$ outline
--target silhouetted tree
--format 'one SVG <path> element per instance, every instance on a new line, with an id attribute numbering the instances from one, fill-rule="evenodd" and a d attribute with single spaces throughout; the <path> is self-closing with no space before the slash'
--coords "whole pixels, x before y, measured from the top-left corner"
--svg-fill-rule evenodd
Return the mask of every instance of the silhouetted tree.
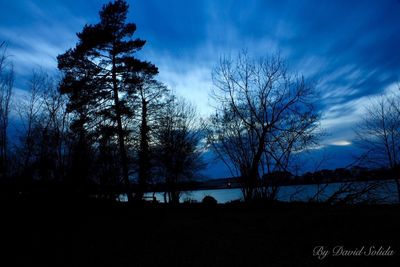
<path id="1" fill-rule="evenodd" d="M 110 200 L 117 200 L 116 189 L 120 188 L 119 184 L 120 185 L 118 177 L 120 177 L 120 165 L 118 160 L 118 145 L 106 134 L 107 130 L 103 128 L 103 133 L 102 137 L 98 141 L 98 146 L 96 150 L 95 159 L 93 163 L 94 168 L 96 169 L 91 172 L 95 172 L 98 184 L 100 185 L 101 191 L 99 192 L 103 198 Z"/>
<path id="2" fill-rule="evenodd" d="M 17 156 L 19 160 L 20 182 L 24 185 L 28 185 L 34 180 L 38 180 L 50 182 L 65 182 L 69 153 L 69 140 L 68 136 L 69 120 L 66 110 L 66 99 L 58 92 L 58 85 L 55 80 L 42 71 L 34 71 L 29 83 L 29 90 L 24 97 L 21 97 L 17 107 L 21 125 L 19 129 L 20 135 L 20 142 L 17 147 Z"/>
<path id="3" fill-rule="evenodd" d="M 375 166 L 388 168 L 396 172 L 395 182 L 397 187 L 399 201 L 400 203 L 400 183 L 399 179 L 400 163 L 400 96 L 399 91 L 385 96 L 382 96 L 369 104 L 365 109 L 365 113 L 362 121 L 357 127 L 355 131 L 357 138 L 356 144 L 360 146 L 364 151 L 364 155 L 361 157 L 367 164 Z"/>
<path id="4" fill-rule="evenodd" d="M 45 75 L 45 84 L 43 93 L 41 95 L 42 106 L 43 110 L 39 125 L 41 137 L 40 148 L 40 171 L 42 178 L 45 178 L 58 181 L 63 181 L 65 177 L 65 172 L 68 153 L 69 155 L 69 142 L 68 138 L 69 124 L 70 123 L 68 114 L 66 111 L 66 97 L 59 93 L 57 81 L 47 75 Z"/>
<path id="5" fill-rule="evenodd" d="M 138 138 L 138 154 L 137 158 L 138 178 L 138 188 L 136 196 L 138 200 L 142 199 L 147 183 L 149 183 L 152 175 L 152 171 L 153 167 L 151 163 L 153 161 L 152 149 L 150 144 L 154 142 L 154 133 L 160 125 L 160 121 L 163 115 L 162 110 L 168 103 L 168 94 L 169 92 L 166 86 L 154 79 L 154 75 L 145 74 L 140 76 L 140 81 L 137 87 L 137 95 L 135 101 L 132 105 L 137 106 L 138 120 L 139 129 Z"/>
<path id="6" fill-rule="evenodd" d="M 77 33 L 79 41 L 75 48 L 58 57 L 59 68 L 65 75 L 61 88 L 63 93 L 67 93 L 70 98 L 70 109 L 77 113 L 77 121 L 83 135 L 89 128 L 99 130 L 103 127 L 97 128 L 93 122 L 102 118 L 100 125 L 108 125 L 109 129 L 113 129 L 118 140 L 123 180 L 128 191 L 128 198 L 131 199 L 127 152 L 125 139 L 128 132 L 124 128 L 124 118 L 132 116 L 133 110 L 127 105 L 128 99 L 135 94 L 137 89 L 135 85 L 140 83 L 140 75 L 144 73 L 151 75 L 155 75 L 159 72 L 153 64 L 136 59 L 133 55 L 144 46 L 145 41 L 138 39 L 133 39 L 133 35 L 136 30 L 136 25 L 132 23 L 126 23 L 128 8 L 126 1 L 119 0 L 104 5 L 100 13 L 100 23 L 93 25 L 86 25 L 81 33 Z"/>
<path id="7" fill-rule="evenodd" d="M 70 145 L 70 150 L 68 162 L 68 167 L 66 172 L 67 184 L 72 190 L 79 192 L 86 192 L 86 186 L 93 177 L 94 175 L 93 171 L 94 169 L 94 158 L 95 152 L 92 146 L 93 142 L 93 138 L 91 134 L 85 132 L 82 121 L 85 119 L 81 119 L 73 121 L 71 124 Z"/>
<path id="8" fill-rule="evenodd" d="M 199 171 L 205 167 L 202 157 L 200 143 L 202 136 L 197 119 L 195 108 L 191 105 L 182 99 L 173 98 L 164 110 L 165 114 L 160 121 L 160 126 L 157 132 L 157 144 L 156 157 L 158 174 L 166 184 L 167 193 L 169 202 L 174 203 L 179 203 L 180 194 L 179 183 L 189 181 L 199 175 Z"/>
<path id="9" fill-rule="evenodd" d="M 9 123 L 9 118 L 11 97 L 13 88 L 14 76 L 14 72 L 12 63 L 8 60 L 7 56 L 6 45 L 3 41 L 0 45 L 0 175 L 2 179 L 7 176 L 8 171 L 7 167 L 8 163 L 8 138 L 7 134 Z"/>
<path id="10" fill-rule="evenodd" d="M 19 169 L 21 172 L 20 176 L 24 180 L 20 183 L 28 183 L 33 177 L 33 171 L 32 167 L 34 162 L 36 161 L 35 156 L 39 144 L 39 139 L 37 130 L 39 129 L 38 124 L 39 124 L 42 111 L 42 106 L 41 95 L 44 91 L 45 77 L 40 73 L 35 71 L 30 80 L 28 86 L 28 91 L 25 97 L 21 97 L 20 102 L 16 103 L 17 112 L 22 125 L 19 129 L 20 135 L 20 143 L 18 146 L 17 152 L 19 160 Z"/>
<path id="11" fill-rule="evenodd" d="M 253 199 L 263 192 L 259 190 L 261 173 L 269 173 L 273 171 L 287 171 L 292 154 L 303 150 L 314 141 L 314 133 L 317 126 L 318 117 L 313 107 L 313 90 L 304 80 L 288 73 L 284 62 L 279 56 L 253 61 L 243 52 L 235 61 L 224 57 L 214 70 L 212 75 L 214 87 L 213 97 L 217 104 L 216 111 L 210 119 L 208 130 L 208 141 L 215 153 L 230 167 L 232 175 L 241 177 L 245 201 Z"/>

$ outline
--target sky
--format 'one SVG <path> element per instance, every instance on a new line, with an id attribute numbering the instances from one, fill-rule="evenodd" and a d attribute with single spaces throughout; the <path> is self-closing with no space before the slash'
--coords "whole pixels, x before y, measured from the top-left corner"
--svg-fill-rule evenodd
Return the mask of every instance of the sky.
<path id="1" fill-rule="evenodd" d="M 360 120 L 365 106 L 374 98 L 393 91 L 400 79 L 400 0 L 334 0 L 248 0 L 244 1 L 222 0 L 130 0 L 129 20 L 137 25 L 136 36 L 148 41 L 138 57 L 151 61 L 159 67 L 159 79 L 179 94 L 196 104 L 201 115 L 206 117 L 212 110 L 209 100 L 209 92 L 212 87 L 211 72 L 223 55 L 234 55 L 245 49 L 252 57 L 265 57 L 278 52 L 286 59 L 290 70 L 301 75 L 314 84 L 319 96 L 318 105 L 322 113 L 321 127 L 326 134 L 321 140 L 320 150 L 313 154 L 317 159 L 325 156 L 330 159 L 326 165 L 330 167 L 340 167 L 349 164 L 357 153 L 357 148 L 354 144 L 354 128 Z M 5 40 L 8 44 L 8 51 L 14 63 L 16 75 L 16 90 L 22 92 L 26 89 L 27 80 L 33 69 L 40 67 L 51 72 L 56 72 L 56 56 L 75 46 L 77 40 L 76 33 L 81 31 L 84 24 L 98 23 L 98 12 L 107 1 L 91 0 L 35 0 L 0 1 L 0 41 Z M 215 175 L 223 174 L 223 169 L 215 167 Z"/>

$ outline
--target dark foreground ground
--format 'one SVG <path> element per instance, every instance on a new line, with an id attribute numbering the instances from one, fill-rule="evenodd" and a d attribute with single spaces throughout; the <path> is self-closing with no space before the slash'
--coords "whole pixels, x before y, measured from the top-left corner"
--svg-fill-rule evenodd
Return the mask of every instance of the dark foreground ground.
<path id="1" fill-rule="evenodd" d="M 56 203 L 48 204 L 32 202 L 1 204 L 1 261 L 5 261 L 0 266 L 400 266 L 400 206 L 327 206 L 312 204 L 263 204 L 247 206 L 242 204 L 207 206 L 199 204 L 182 205 L 177 207 L 159 205 L 131 206 L 106 203 L 64 204 Z M 332 249 L 337 245 L 349 250 L 360 249 L 364 246 L 365 251 L 382 246 L 385 250 L 389 247 L 396 253 L 392 256 L 332 256 Z M 331 254 L 320 260 L 312 254 L 315 246 L 322 246 Z"/>

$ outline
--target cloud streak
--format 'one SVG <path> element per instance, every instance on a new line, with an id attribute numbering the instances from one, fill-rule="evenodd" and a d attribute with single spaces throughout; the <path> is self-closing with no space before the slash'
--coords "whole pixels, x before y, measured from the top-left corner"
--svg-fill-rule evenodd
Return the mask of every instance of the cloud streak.
<path id="1" fill-rule="evenodd" d="M 291 71 L 301 74 L 314 83 L 319 95 L 318 108 L 323 114 L 321 125 L 329 134 L 322 142 L 327 146 L 341 146 L 352 147 L 352 128 L 359 120 L 365 106 L 371 98 L 386 92 L 400 79 L 400 34 L 400 2 L 394 0 L 372 1 L 318 1 L 306 0 L 300 1 L 276 0 L 220 1 L 207 0 L 199 1 L 173 0 L 169 1 L 155 0 L 132 0 L 128 19 L 138 25 L 137 36 L 148 41 L 139 56 L 156 64 L 160 71 L 160 79 L 179 94 L 197 104 L 202 115 L 211 113 L 208 96 L 211 88 L 211 71 L 222 54 L 234 54 L 245 48 L 253 56 L 265 56 L 279 51 L 287 60 Z M 0 40 L 9 41 L 9 51 L 13 55 L 17 74 L 23 77 L 29 75 L 32 69 L 38 65 L 50 69 L 55 69 L 57 55 L 74 46 L 77 40 L 75 33 L 80 31 L 85 23 L 95 23 L 103 1 L 90 0 L 36 1 L 0 1 Z M 18 87 L 23 88 L 23 83 L 18 81 Z"/>

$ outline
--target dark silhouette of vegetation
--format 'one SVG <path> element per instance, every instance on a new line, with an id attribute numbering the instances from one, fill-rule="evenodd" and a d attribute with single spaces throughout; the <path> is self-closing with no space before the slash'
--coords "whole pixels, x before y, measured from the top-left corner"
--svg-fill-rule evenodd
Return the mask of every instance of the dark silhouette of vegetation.
<path id="1" fill-rule="evenodd" d="M 156 151 L 157 169 L 158 175 L 166 185 L 166 200 L 171 203 L 179 203 L 180 196 L 181 192 L 178 186 L 183 183 L 200 177 L 199 171 L 203 169 L 205 165 L 202 159 L 202 154 L 200 144 L 202 136 L 198 126 L 195 108 L 191 105 L 182 99 L 172 98 L 164 110 L 164 114 L 159 122 L 159 127 L 157 131 L 157 144 Z"/>
<path id="2" fill-rule="evenodd" d="M 212 73 L 216 111 L 201 127 L 194 106 L 179 98 L 157 79 L 158 69 L 154 64 L 138 58 L 136 53 L 145 46 L 145 41 L 135 37 L 136 25 L 127 21 L 128 5 L 126 1 L 118 0 L 104 5 L 99 14 L 101 19 L 98 23 L 84 26 L 81 32 L 77 34 L 78 41 L 75 47 L 58 56 L 58 67 L 61 72 L 61 78 L 53 77 L 41 70 L 34 71 L 27 85 L 28 89 L 15 105 L 11 105 L 14 79 L 14 70 L 3 41 L 0 45 L 0 168 L 2 190 L 22 198 L 53 196 L 104 199 L 115 201 L 126 195 L 129 202 L 151 198 L 156 203 L 155 192 L 165 192 L 164 202 L 179 204 L 182 191 L 212 188 L 241 188 L 245 201 L 260 199 L 276 200 L 281 185 L 318 184 L 318 191 L 311 200 L 318 202 L 328 183 L 343 182 L 343 186 L 331 198 L 333 203 L 345 195 L 349 203 L 375 188 L 353 186 L 356 182 L 395 178 L 400 195 L 398 175 L 398 103 L 398 96 L 390 96 L 368 109 L 369 113 L 358 130 L 359 142 L 366 150 L 364 162 L 380 164 L 381 169 L 371 168 L 356 176 L 352 169 L 322 170 L 300 176 L 291 174 L 296 156 L 316 144 L 319 114 L 314 107 L 314 89 L 303 77 L 290 74 L 280 55 L 254 60 L 242 52 L 236 59 L 223 58 Z M 204 182 L 200 181 L 202 169 L 206 166 L 202 156 L 210 148 L 231 170 L 231 178 Z M 9 143 L 9 116 L 14 111 L 18 118 L 15 137 Z M 154 192 L 152 197 L 145 196 L 146 192 Z"/>
<path id="3" fill-rule="evenodd" d="M 17 104 L 17 111 L 22 124 L 19 130 L 19 142 L 16 146 L 15 155 L 20 159 L 17 167 L 15 171 L 20 171 L 17 174 L 20 183 L 24 186 L 31 184 L 33 180 L 54 181 L 60 182 L 66 180 L 66 172 L 68 168 L 69 143 L 70 141 L 68 135 L 69 117 L 66 111 L 66 98 L 59 93 L 57 82 L 42 71 L 35 71 L 32 76 L 28 84 L 29 90 L 25 98 L 21 102 Z"/>
<path id="4" fill-rule="evenodd" d="M 354 244 L 354 240 L 365 240 L 371 243 L 355 245 L 383 245 L 394 252 L 394 257 L 344 257 L 351 266 L 370 266 L 380 260 L 386 266 L 393 262 L 398 265 L 400 241 L 394 234 L 400 224 L 399 205 L 376 204 L 386 200 L 379 190 L 390 179 L 395 181 L 400 202 L 400 98 L 398 93 L 381 99 L 368 108 L 364 120 L 357 130 L 358 144 L 366 150 L 359 163 L 364 165 L 331 170 L 325 169 L 299 174 L 292 169 L 299 164 L 295 157 L 317 143 L 319 115 L 314 106 L 314 89 L 303 77 L 290 74 L 283 59 L 279 55 L 253 61 L 245 52 L 234 59 L 223 58 L 212 72 L 215 106 L 215 113 L 205 122 L 199 118 L 194 105 L 179 97 L 157 79 L 158 69 L 155 65 L 138 57 L 137 52 L 144 47 L 145 41 L 135 37 L 136 24 L 127 22 L 128 1 L 116 0 L 102 6 L 99 23 L 84 26 L 78 37 L 77 45 L 57 57 L 60 78 L 39 69 L 34 70 L 26 85 L 25 90 L 14 90 L 15 75 L 5 42 L 0 42 L 0 208 L 5 224 L 0 235 L 4 244 L 15 249 L 12 261 L 18 266 L 64 265 L 69 266 L 160 266 L 164 265 L 183 266 L 292 266 L 293 262 L 309 266 L 322 263 L 312 253 L 316 246 L 336 246 Z M 194 195 L 179 206 L 184 191 L 241 188 L 245 201 L 233 200 L 226 204 L 218 203 L 215 197 L 206 194 L 200 202 Z M 205 180 L 201 172 L 207 166 L 203 155 L 210 150 L 231 169 L 231 178 Z M 287 204 L 277 196 L 282 186 L 298 186 Z M 316 189 L 300 203 L 296 198 L 303 185 Z M 158 200 L 155 193 L 164 193 L 164 203 Z M 340 265 L 327 260 L 329 266 Z M 13 99 L 14 91 L 20 94 Z"/>
<path id="5" fill-rule="evenodd" d="M 13 245 L 14 237 L 18 237 L 18 253 L 24 257 L 15 257 L 13 253 L 4 253 L 2 259 L 17 266 L 38 266 L 67 265 L 124 266 L 128 265 L 147 266 L 159 266 L 169 264 L 180 266 L 290 266 L 306 263 L 310 266 L 321 266 L 321 263 L 330 266 L 397 266 L 399 261 L 398 251 L 400 244 L 397 234 L 400 219 L 399 206 L 365 206 L 361 205 L 343 206 L 333 206 L 316 203 L 311 204 L 295 203 L 254 204 L 233 202 L 226 205 L 209 206 L 194 203 L 173 207 L 154 205 L 149 209 L 131 208 L 121 203 L 110 205 L 98 202 L 91 205 L 77 205 L 72 209 L 56 209 L 32 203 L 18 208 L 18 212 L 8 209 L 2 209 L 4 217 L 9 218 L 3 222 L 2 241 Z M 349 249 L 364 247 L 368 251 L 370 246 L 389 248 L 395 252 L 393 256 L 358 256 L 334 257 L 330 255 L 323 260 L 317 259 L 313 254 L 314 247 L 323 245 L 330 250 L 340 244 Z M 357 245 L 365 239 L 365 245 Z M 7 252 L 10 247 L 5 247 L 3 251 Z"/>
<path id="6" fill-rule="evenodd" d="M 400 96 L 399 91 L 380 97 L 374 101 L 373 101 L 366 107 L 364 116 L 362 121 L 355 130 L 357 137 L 357 144 L 364 150 L 364 154 L 360 157 L 360 161 L 367 166 L 388 168 L 397 174 L 393 177 L 397 187 L 399 203 L 400 201 L 400 182 L 399 178 L 400 170 Z"/>
<path id="7" fill-rule="evenodd" d="M 9 125 L 10 105 L 12 92 L 13 88 L 14 78 L 13 64 L 9 61 L 5 42 L 1 42 L 0 45 L 0 179 L 6 180 L 8 175 L 8 165 L 9 161 L 8 156 L 8 131 Z"/>
<path id="8" fill-rule="evenodd" d="M 246 53 L 242 53 L 235 59 L 223 58 L 213 72 L 214 92 L 213 96 L 218 104 L 215 113 L 210 119 L 208 127 L 208 142 L 214 151 L 230 168 L 233 176 L 239 176 L 243 187 L 244 200 L 248 201 L 268 194 L 268 188 L 259 187 L 266 181 L 262 181 L 263 175 L 274 171 L 286 171 L 294 153 L 302 151 L 314 142 L 318 116 L 313 106 L 313 90 L 305 81 L 303 77 L 297 77 L 288 73 L 284 62 L 278 55 L 267 59 L 253 60 L 248 57 Z"/>
<path id="9" fill-rule="evenodd" d="M 208 206 L 215 206 L 217 204 L 217 200 L 214 197 L 210 196 L 205 196 L 202 200 L 202 202 L 201 203 Z"/>
<path id="10" fill-rule="evenodd" d="M 58 67 L 65 75 L 61 84 L 61 92 L 69 95 L 69 110 L 76 114 L 76 122 L 78 128 L 75 132 L 79 136 L 78 140 L 84 139 L 89 133 L 95 135 L 99 138 L 105 138 L 110 139 L 102 142 L 114 142 L 113 138 L 117 137 L 121 167 L 121 173 L 127 191 L 128 199 L 132 200 L 130 184 L 126 139 L 128 132 L 125 121 L 134 115 L 134 111 L 129 104 L 142 86 L 143 80 L 143 75 L 148 76 L 156 75 L 158 71 L 154 65 L 148 62 L 137 59 L 134 54 L 144 46 L 145 41 L 133 38 L 136 28 L 135 24 L 125 22 L 128 10 L 127 2 L 118 0 L 104 6 L 100 12 L 100 23 L 93 25 L 86 25 L 81 33 L 77 34 L 79 41 L 76 47 L 58 57 Z M 147 126 L 143 125 L 142 133 L 147 131 Z"/>
<path id="11" fill-rule="evenodd" d="M 168 107 L 168 99 L 170 93 L 166 86 L 155 80 L 153 75 L 146 75 L 142 75 L 141 82 L 138 87 L 137 104 L 139 125 L 137 162 L 138 174 L 138 187 L 136 193 L 137 199 L 142 199 L 144 193 L 149 183 L 152 183 L 151 178 L 155 176 L 154 172 L 156 167 L 151 165 L 161 164 L 159 162 L 155 161 L 158 153 L 154 151 L 157 138 L 157 133 L 162 124 L 163 116 L 167 115 L 163 113 L 163 109 Z"/>
<path id="12" fill-rule="evenodd" d="M 205 165 L 202 161 L 200 146 L 201 137 L 195 109 L 183 100 L 178 100 L 165 85 L 155 79 L 159 69 L 151 63 L 137 58 L 136 54 L 146 42 L 135 38 L 136 24 L 126 22 L 128 7 L 127 2 L 118 0 L 104 5 L 100 12 L 100 23 L 86 26 L 77 35 L 79 41 L 75 47 L 58 56 L 58 67 L 62 74 L 61 78 L 55 78 L 40 69 L 33 71 L 26 90 L 11 107 L 11 100 L 14 77 L 12 62 L 8 58 L 4 41 L 0 47 L 0 165 L 2 190 L 20 198 L 72 197 L 85 198 L 92 197 L 116 201 L 123 192 L 129 201 L 136 200 L 141 203 L 145 192 L 158 187 L 167 192 L 169 202 L 178 203 L 181 191 L 191 185 L 193 179 Z M 9 117 L 11 111 L 15 111 L 18 122 L 12 144 L 8 145 Z"/>

